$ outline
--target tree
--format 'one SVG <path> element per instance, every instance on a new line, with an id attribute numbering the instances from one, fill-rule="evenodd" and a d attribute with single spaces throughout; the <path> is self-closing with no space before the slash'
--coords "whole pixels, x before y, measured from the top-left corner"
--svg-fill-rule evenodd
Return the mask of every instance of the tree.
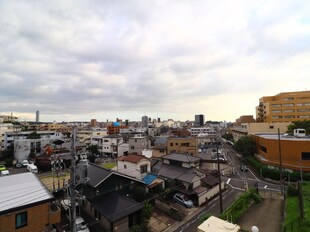
<path id="1" fill-rule="evenodd" d="M 88 151 L 93 154 L 98 155 L 100 154 L 98 145 L 90 145 L 85 149 Z"/>
<path id="2" fill-rule="evenodd" d="M 235 150 L 242 154 L 245 157 L 253 155 L 255 153 L 255 149 L 256 149 L 255 143 L 251 138 L 250 136 L 242 136 L 235 144 L 234 146 Z"/>
<path id="3" fill-rule="evenodd" d="M 307 134 L 310 134 L 310 120 L 304 120 L 302 121 L 293 121 L 287 128 L 287 133 L 293 133 L 294 131 L 294 129 L 305 129 Z"/>
<path id="4" fill-rule="evenodd" d="M 31 133 L 27 136 L 27 139 L 39 139 L 41 136 L 35 131 Z"/>

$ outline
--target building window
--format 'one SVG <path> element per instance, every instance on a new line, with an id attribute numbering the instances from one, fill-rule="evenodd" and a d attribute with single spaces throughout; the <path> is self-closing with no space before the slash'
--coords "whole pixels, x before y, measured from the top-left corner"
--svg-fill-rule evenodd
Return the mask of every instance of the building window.
<path id="1" fill-rule="evenodd" d="M 264 152 L 265 153 L 267 153 L 267 148 L 263 146 L 260 145 L 260 150 Z"/>
<path id="2" fill-rule="evenodd" d="M 131 146 L 131 150 L 134 150 L 134 146 Z"/>
<path id="3" fill-rule="evenodd" d="M 127 169 L 127 165 L 124 164 L 124 169 Z"/>
<path id="4" fill-rule="evenodd" d="M 283 107 L 291 107 L 295 105 L 293 103 L 289 103 L 287 104 L 283 104 Z"/>
<path id="5" fill-rule="evenodd" d="M 144 173 L 148 172 L 147 171 L 147 165 L 142 165 L 141 164 L 140 169 L 141 174 Z"/>
<path id="6" fill-rule="evenodd" d="M 270 129 L 274 129 L 274 126 L 269 126 Z"/>
<path id="7" fill-rule="evenodd" d="M 310 152 L 303 152 L 301 153 L 302 155 L 302 160 L 310 160 Z"/>
<path id="8" fill-rule="evenodd" d="M 272 113 L 281 113 L 281 110 L 272 110 Z"/>
<path id="9" fill-rule="evenodd" d="M 18 214 L 16 214 L 16 218 L 15 223 L 16 229 L 27 226 L 27 211 L 23 212 L 22 212 Z"/>
<path id="10" fill-rule="evenodd" d="M 281 107 L 281 104 L 273 104 L 270 106 L 275 107 Z"/>
<path id="11" fill-rule="evenodd" d="M 288 98 L 283 98 L 284 101 L 287 101 L 294 100 L 294 97 L 286 97 Z"/>
<path id="12" fill-rule="evenodd" d="M 170 146 L 173 146 L 173 143 L 170 143 Z"/>

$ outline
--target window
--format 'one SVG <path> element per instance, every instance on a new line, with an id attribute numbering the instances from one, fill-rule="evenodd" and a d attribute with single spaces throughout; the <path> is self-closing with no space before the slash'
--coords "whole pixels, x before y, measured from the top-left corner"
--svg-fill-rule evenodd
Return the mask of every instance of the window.
<path id="1" fill-rule="evenodd" d="M 274 126 L 270 125 L 272 126 L 269 126 L 270 129 L 274 129 Z"/>
<path id="2" fill-rule="evenodd" d="M 134 146 L 131 146 L 131 150 L 134 150 Z"/>
<path id="3" fill-rule="evenodd" d="M 146 173 L 147 171 L 147 165 L 141 165 L 140 168 L 140 172 L 142 173 Z"/>
<path id="4" fill-rule="evenodd" d="M 289 103 L 287 104 L 283 104 L 283 107 L 291 107 L 295 105 L 293 103 Z"/>
<path id="5" fill-rule="evenodd" d="M 270 106 L 275 107 L 281 107 L 281 104 L 273 104 Z"/>
<path id="6" fill-rule="evenodd" d="M 264 152 L 265 153 L 267 153 L 267 148 L 263 146 L 260 145 L 260 150 Z"/>
<path id="7" fill-rule="evenodd" d="M 302 160 L 310 160 L 310 152 L 303 152 L 301 153 L 302 155 Z"/>
<path id="8" fill-rule="evenodd" d="M 282 99 L 285 101 L 295 100 L 294 99 L 294 97 L 287 97 Z"/>
<path id="9" fill-rule="evenodd" d="M 23 212 L 18 214 L 16 214 L 16 218 L 15 223 L 16 229 L 27 226 L 27 211 Z"/>
<path id="10" fill-rule="evenodd" d="M 292 109 L 285 109 L 287 110 L 283 110 L 283 112 L 294 112 L 296 110 Z"/>
<path id="11" fill-rule="evenodd" d="M 170 143 L 170 146 L 173 146 L 173 143 Z"/>
<path id="12" fill-rule="evenodd" d="M 127 165 L 124 165 L 124 169 L 127 169 Z"/>
<path id="13" fill-rule="evenodd" d="M 281 110 L 272 110 L 272 113 L 281 113 Z"/>

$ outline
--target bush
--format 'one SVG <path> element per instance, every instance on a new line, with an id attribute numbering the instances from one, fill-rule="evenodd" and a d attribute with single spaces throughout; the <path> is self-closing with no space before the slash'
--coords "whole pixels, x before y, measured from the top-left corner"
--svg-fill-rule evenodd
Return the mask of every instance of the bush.
<path id="1" fill-rule="evenodd" d="M 292 185 L 288 185 L 287 190 L 287 192 L 288 196 L 292 197 L 300 195 L 299 194 L 298 188 L 297 190 L 293 185 Z"/>

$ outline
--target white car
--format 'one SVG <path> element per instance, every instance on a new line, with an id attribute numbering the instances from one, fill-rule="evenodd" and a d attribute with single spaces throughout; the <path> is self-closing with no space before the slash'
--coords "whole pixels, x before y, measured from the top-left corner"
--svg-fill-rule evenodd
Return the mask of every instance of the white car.
<path id="1" fill-rule="evenodd" d="M 5 176 L 10 175 L 9 170 L 2 170 L 1 173 L 0 177 L 1 176 Z"/>
<path id="2" fill-rule="evenodd" d="M 23 160 L 21 163 L 23 167 L 28 167 L 29 163 L 29 161 L 27 160 Z"/>
<path id="3" fill-rule="evenodd" d="M 87 224 L 83 218 L 81 217 L 77 217 L 75 221 L 76 223 L 76 230 L 80 232 L 90 232 L 89 228 L 88 228 Z"/>
<path id="4" fill-rule="evenodd" d="M 38 169 L 36 165 L 32 164 L 29 164 L 27 167 L 28 171 L 35 173 L 38 173 Z"/>

